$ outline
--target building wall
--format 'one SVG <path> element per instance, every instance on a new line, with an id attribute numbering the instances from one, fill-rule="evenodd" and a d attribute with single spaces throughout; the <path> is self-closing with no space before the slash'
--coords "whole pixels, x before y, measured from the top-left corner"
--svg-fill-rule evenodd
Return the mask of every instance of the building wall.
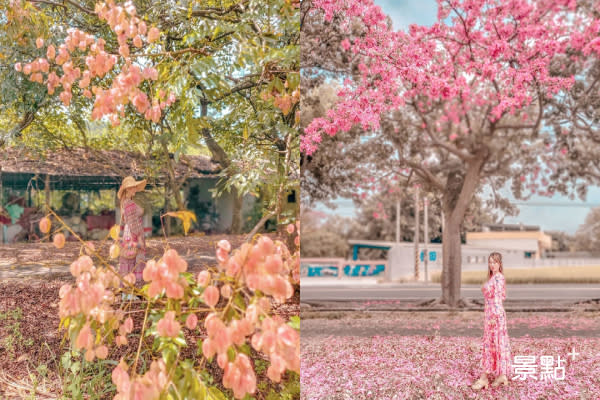
<path id="1" fill-rule="evenodd" d="M 217 185 L 218 178 L 208 178 L 204 179 L 191 181 L 186 187 L 184 191 L 185 195 L 185 201 L 190 205 L 194 203 L 191 198 L 194 188 L 198 189 L 196 200 L 209 206 L 212 211 L 216 213 L 216 225 L 213 227 L 216 232 L 226 232 L 230 227 L 232 222 L 234 202 L 233 194 L 227 192 L 217 198 L 213 198 L 211 190 Z M 246 195 L 243 200 L 242 207 L 242 218 L 250 212 L 256 199 L 250 195 Z M 199 221 L 206 216 L 196 215 Z"/>
<path id="2" fill-rule="evenodd" d="M 487 232 L 468 232 L 466 238 L 467 244 L 473 246 L 490 248 L 496 246 L 507 249 L 522 251 L 526 258 L 540 259 L 542 257 L 544 250 L 551 248 L 552 242 L 551 236 L 547 235 L 540 231 L 491 231 Z"/>
<path id="3" fill-rule="evenodd" d="M 524 250 L 507 248 L 496 243 L 494 246 L 485 247 L 481 246 L 462 245 L 461 251 L 462 267 L 462 271 L 477 270 L 487 270 L 487 261 L 490 253 L 496 251 L 501 253 L 503 258 L 503 266 L 506 268 L 522 268 L 540 266 L 545 265 L 539 260 L 525 258 Z M 388 257 L 390 268 L 390 275 L 389 279 L 393 280 L 414 277 L 415 271 L 415 255 L 413 243 L 403 242 L 392 246 L 388 253 Z M 428 244 L 428 251 L 429 255 L 427 264 L 427 274 L 430 279 L 432 272 L 441 271 L 443 266 L 442 244 Z M 424 280 L 425 276 L 425 264 L 421 255 L 425 252 L 421 243 L 419 249 L 419 274 L 420 280 Z"/>
<path id="4" fill-rule="evenodd" d="M 504 239 L 472 239 L 467 241 L 468 244 L 472 246 L 491 248 L 494 247 L 498 247 L 506 249 L 519 250 L 523 252 L 538 252 L 539 250 L 538 240 L 534 238 Z"/>

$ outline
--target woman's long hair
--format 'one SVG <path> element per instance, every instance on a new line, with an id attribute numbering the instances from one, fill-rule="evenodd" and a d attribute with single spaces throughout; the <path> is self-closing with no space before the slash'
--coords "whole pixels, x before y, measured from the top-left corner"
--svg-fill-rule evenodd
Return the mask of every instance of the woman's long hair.
<path id="1" fill-rule="evenodd" d="M 489 260 L 493 260 L 497 262 L 499 265 L 499 273 L 503 273 L 502 255 L 498 252 L 491 252 L 488 258 L 488 281 L 492 276 L 493 274 L 489 266 Z"/>

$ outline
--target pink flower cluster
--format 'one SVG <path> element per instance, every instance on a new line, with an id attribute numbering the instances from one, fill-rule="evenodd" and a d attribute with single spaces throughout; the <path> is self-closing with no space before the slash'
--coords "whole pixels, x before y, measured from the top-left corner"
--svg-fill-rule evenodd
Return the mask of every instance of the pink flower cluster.
<path id="1" fill-rule="evenodd" d="M 168 249 L 161 259 L 157 262 L 153 260 L 148 261 L 143 272 L 143 279 L 147 282 L 151 282 L 148 291 L 148 296 L 153 297 L 162 293 L 166 288 L 166 294 L 168 298 L 179 299 L 183 298 L 184 294 L 184 289 L 187 285 L 185 279 L 179 275 L 187 270 L 187 262 L 178 255 L 177 251 L 173 249 Z"/>
<path id="2" fill-rule="evenodd" d="M 271 299 L 262 295 L 253 295 L 242 289 L 243 283 L 256 281 L 255 289 L 283 300 L 292 296 L 284 283 L 283 290 L 271 282 L 281 279 L 291 287 L 287 280 L 296 260 L 283 243 L 273 241 L 267 237 L 261 237 L 253 244 L 247 244 L 230 256 L 231 246 L 227 241 L 219 242 L 217 250 L 221 270 L 217 272 L 201 271 L 197 277 L 198 288 L 203 289 L 202 300 L 213 310 L 203 322 L 208 335 L 202 344 L 202 352 L 207 359 L 215 356 L 219 367 L 223 369 L 223 385 L 233 391 L 237 399 L 257 390 L 257 378 L 250 358 L 237 350 L 250 341 L 257 351 L 265 351 L 271 362 L 267 376 L 278 383 L 286 369 L 299 370 L 299 333 L 278 318 L 270 318 Z M 115 301 L 114 292 L 120 290 L 121 281 L 116 273 L 108 269 L 95 267 L 90 256 L 84 255 L 71 264 L 71 272 L 76 278 L 76 286 L 64 285 L 60 290 L 60 315 L 64 322 L 66 317 L 82 316 L 86 318 L 69 318 L 68 327 L 75 334 L 74 347 L 85 350 L 85 359 L 91 361 L 97 357 L 103 359 L 108 356 L 109 350 L 103 339 L 98 343 L 95 338 L 115 337 L 114 342 L 117 346 L 126 345 L 134 326 L 132 318 L 119 309 L 113 309 Z M 168 249 L 158 261 L 149 260 L 143 272 L 144 281 L 149 282 L 147 296 L 149 302 L 153 297 L 165 293 L 171 305 L 179 300 L 182 304 L 187 303 L 186 291 L 188 275 L 183 273 L 187 270 L 187 263 L 174 249 Z M 169 377 L 177 374 L 177 363 L 168 369 L 162 360 L 155 361 L 143 376 L 128 372 L 128 367 L 123 360 L 113 371 L 112 379 L 117 388 L 117 399 L 158 399 L 171 382 Z M 186 329 L 195 330 L 198 324 L 197 310 L 180 310 L 177 305 L 176 309 L 168 309 L 155 325 L 158 338 L 176 338 L 181 335 L 184 315 Z M 215 308 L 221 296 L 231 301 L 222 309 Z M 133 285 L 136 279 L 132 273 L 122 277 L 123 282 Z M 50 231 L 50 220 L 42 220 L 40 224 L 41 229 Z M 245 304 L 233 303 L 232 296 L 241 296 Z M 292 233 L 297 226 L 289 225 L 288 232 Z M 225 281 L 224 285 L 217 286 L 218 281 Z M 226 311 L 234 310 L 233 317 Z"/>
<path id="3" fill-rule="evenodd" d="M 233 389 L 235 399 L 241 399 L 248 393 L 254 393 L 256 390 L 256 377 L 249 357 L 242 353 L 238 353 L 234 361 L 232 362 L 226 362 L 224 369 L 223 384 L 225 388 Z"/>
<path id="4" fill-rule="evenodd" d="M 80 257 L 70 265 L 71 274 L 77 278 L 75 288 L 69 284 L 64 285 L 60 288 L 59 295 L 60 299 L 59 308 L 59 314 L 61 318 L 78 314 L 83 313 L 91 316 L 100 323 L 106 322 L 113 314 L 111 306 L 114 301 L 114 295 L 109 288 L 118 286 L 118 278 L 109 272 L 102 269 L 96 269 L 91 258 L 85 255 Z"/>
<path id="5" fill-rule="evenodd" d="M 65 106 L 69 106 L 73 95 L 72 88 L 76 82 L 82 91 L 83 96 L 90 98 L 95 97 L 92 119 L 99 119 L 107 115 L 114 127 L 119 124 L 119 117 L 124 115 L 126 105 L 130 103 L 147 119 L 157 123 L 160 119 L 163 110 L 175 101 L 174 93 L 168 94 L 161 90 L 158 97 L 151 100 L 138 88 L 143 81 L 157 81 L 159 72 L 152 66 L 142 67 L 132 64 L 129 44 L 129 40 L 138 48 L 142 47 L 144 38 L 149 44 L 158 40 L 160 33 L 156 26 L 148 29 L 145 22 L 136 16 L 136 10 L 132 2 L 128 1 L 121 6 L 117 6 L 113 1 L 98 3 L 95 10 L 101 20 L 105 20 L 117 36 L 119 47 L 119 56 L 107 53 L 105 49 L 105 40 L 73 28 L 69 29 L 65 41 L 57 49 L 51 44 L 47 47 L 46 58 L 39 58 L 28 64 L 15 63 L 15 69 L 29 76 L 30 81 L 41 83 L 46 82 L 49 94 L 53 94 L 60 85 L 63 89 L 59 96 Z M 94 78 L 102 79 L 117 63 L 120 56 L 125 62 L 120 72 L 112 81 L 111 87 L 107 89 L 91 84 Z M 62 66 L 62 76 L 58 75 L 56 71 L 50 69 L 54 66 Z M 35 45 L 40 49 L 44 44 L 43 38 L 38 38 Z M 71 57 L 76 50 L 87 55 L 83 57 Z M 77 65 L 79 59 L 85 59 L 85 65 Z M 50 61 L 56 64 L 51 66 Z"/>
<path id="6" fill-rule="evenodd" d="M 219 242 L 217 252 L 217 259 L 228 276 L 241 278 L 251 290 L 259 290 L 266 294 L 273 296 L 276 301 L 283 302 L 293 295 L 293 288 L 287 277 L 294 266 L 287 262 L 290 257 L 287 247 L 280 242 L 274 243 L 268 236 L 261 236 L 255 244 L 245 243 L 229 257 L 231 245 L 226 241 Z"/>
<path id="7" fill-rule="evenodd" d="M 249 359 L 243 354 L 238 353 L 234 361 L 229 361 L 227 351 L 231 345 L 242 346 L 246 341 L 246 337 L 250 335 L 254 332 L 254 325 L 248 317 L 240 320 L 236 319 L 232 320 L 228 326 L 214 313 L 210 313 L 205 320 L 205 327 L 207 331 L 208 337 L 203 341 L 202 348 L 203 353 L 206 358 L 210 358 L 217 354 L 217 363 L 224 370 L 223 383 L 224 386 L 233 390 L 235 398 L 240 398 L 244 397 L 246 393 L 254 393 L 256 389 L 256 376 Z"/>
<path id="8" fill-rule="evenodd" d="M 135 400 L 139 399 L 148 400 L 158 400 L 170 383 L 169 376 L 167 372 L 165 362 L 161 359 L 152 362 L 148 371 L 144 375 L 132 379 L 129 374 L 127 365 L 122 360 L 112 372 L 112 381 L 115 385 L 118 393 L 113 400 Z"/>
<path id="9" fill-rule="evenodd" d="M 127 345 L 128 341 L 126 335 L 132 332 L 133 328 L 133 321 L 131 317 L 128 317 L 119 327 L 119 335 L 115 338 L 115 342 L 118 346 L 123 345 Z"/>
<path id="10" fill-rule="evenodd" d="M 163 318 L 158 321 L 157 326 L 157 331 L 160 336 L 174 338 L 178 336 L 181 331 L 181 325 L 176 321 L 175 316 L 175 311 L 168 311 Z"/>
<path id="11" fill-rule="evenodd" d="M 241 345 L 245 343 L 245 338 L 254 332 L 254 326 L 250 319 L 246 318 L 240 320 L 234 319 L 228 327 L 215 313 L 211 313 L 207 317 L 204 324 L 207 331 L 208 336 L 204 341 L 202 345 L 202 350 L 205 357 L 210 358 L 216 354 L 219 365 L 223 368 L 227 359 L 227 350 L 232 344 Z"/>
<path id="12" fill-rule="evenodd" d="M 106 358 L 108 354 L 108 349 L 106 345 L 101 344 L 97 346 L 94 346 L 94 336 L 91 328 L 89 323 L 85 323 L 85 324 L 79 332 L 75 341 L 74 346 L 76 350 L 82 349 L 86 349 L 85 355 L 85 359 L 89 362 L 93 361 L 95 357 L 102 359 Z"/>
<path id="13" fill-rule="evenodd" d="M 279 382 L 283 373 L 287 369 L 300 373 L 300 337 L 299 333 L 284 322 L 279 316 L 264 318 L 261 324 L 261 332 L 255 334 L 252 339 L 252 346 L 258 351 L 262 351 L 269 356 L 271 364 L 267 371 L 268 377 L 275 382 Z"/>

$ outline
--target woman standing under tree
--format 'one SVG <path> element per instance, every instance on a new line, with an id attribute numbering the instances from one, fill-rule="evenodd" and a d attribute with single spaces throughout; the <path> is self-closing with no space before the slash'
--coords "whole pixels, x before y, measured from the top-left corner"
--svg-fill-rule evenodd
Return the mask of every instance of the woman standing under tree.
<path id="1" fill-rule="evenodd" d="M 512 368 L 510 347 L 506 323 L 506 314 L 502 304 L 506 297 L 505 284 L 505 278 L 503 274 L 502 257 L 499 252 L 492 252 L 488 258 L 488 279 L 482 288 L 485 300 L 484 312 L 485 316 L 483 341 L 482 358 L 480 364 L 482 371 L 481 377 L 471 387 L 476 390 L 487 387 L 489 383 L 487 375 L 492 373 L 497 376 L 491 387 L 496 387 L 502 384 L 506 385 Z"/>
<path id="2" fill-rule="evenodd" d="M 119 263 L 119 271 L 122 276 L 133 272 L 136 278 L 136 282 L 142 280 L 142 276 L 145 265 L 146 250 L 143 226 L 143 219 L 144 209 L 133 201 L 133 197 L 136 192 L 143 191 L 147 180 L 137 181 L 132 177 L 128 175 L 123 181 L 118 193 L 118 197 L 120 201 L 121 217 L 121 229 L 123 233 Z"/>

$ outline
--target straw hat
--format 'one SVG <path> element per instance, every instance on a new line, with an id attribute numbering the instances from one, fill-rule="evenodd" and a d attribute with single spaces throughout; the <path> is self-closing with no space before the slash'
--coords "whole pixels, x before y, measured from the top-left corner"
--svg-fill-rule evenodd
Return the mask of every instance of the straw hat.
<path id="1" fill-rule="evenodd" d="M 144 190 L 146 183 L 146 179 L 145 179 L 141 181 L 137 181 L 131 176 L 127 176 L 123 181 L 121 186 L 118 192 L 118 198 L 121 199 L 126 189 L 135 188 L 137 193 L 138 192 Z"/>

